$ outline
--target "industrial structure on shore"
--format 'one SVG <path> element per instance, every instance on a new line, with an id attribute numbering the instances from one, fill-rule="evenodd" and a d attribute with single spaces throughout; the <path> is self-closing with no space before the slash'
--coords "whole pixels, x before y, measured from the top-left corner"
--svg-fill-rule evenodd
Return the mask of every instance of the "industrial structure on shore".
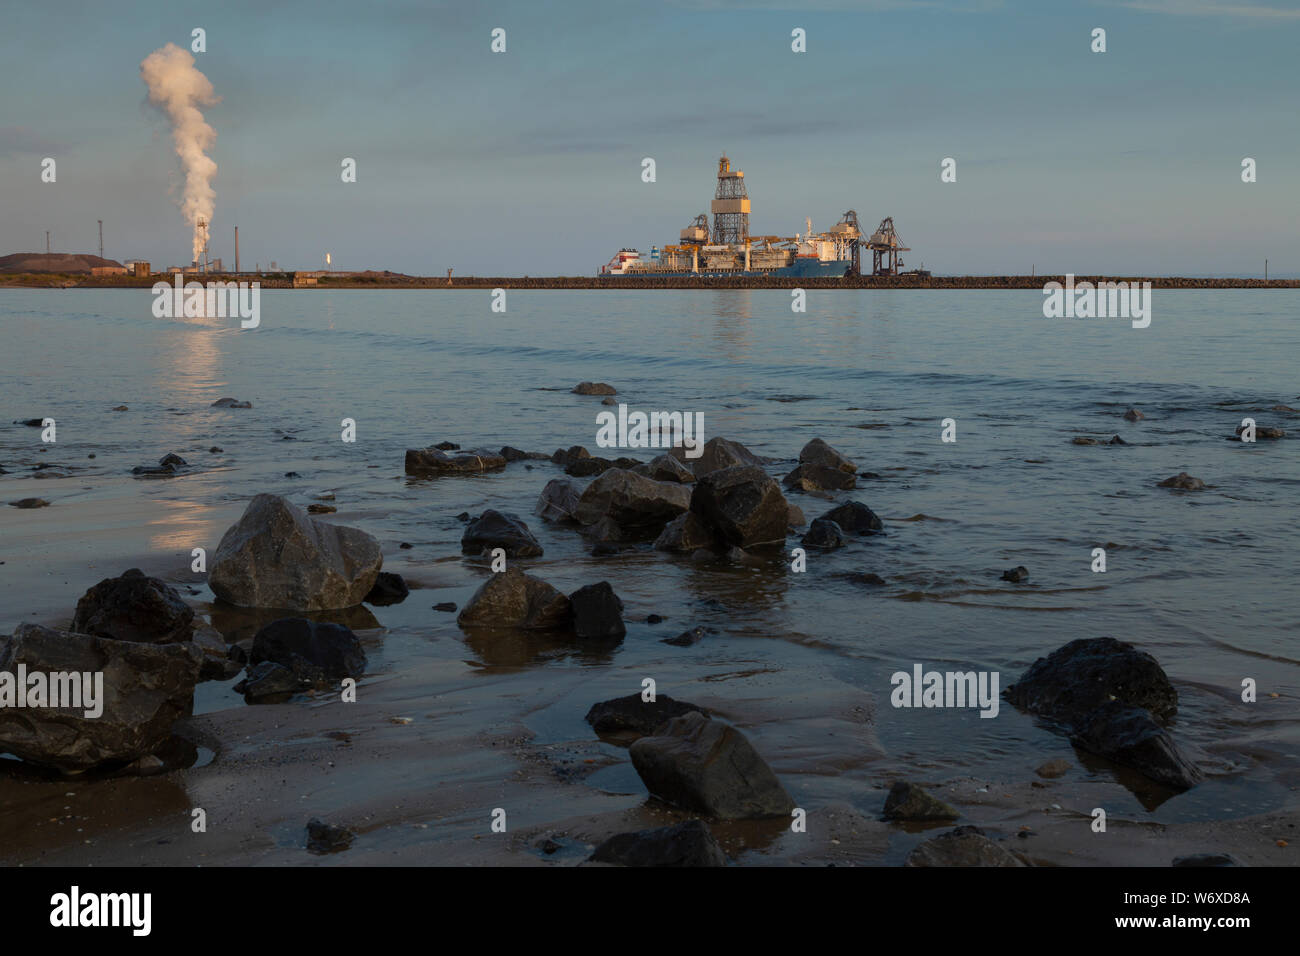
<path id="1" fill-rule="evenodd" d="M 702 212 L 680 234 L 679 244 L 651 248 L 648 257 L 631 248 L 622 249 L 600 271 L 600 276 L 650 276 L 657 277 L 707 275 L 806 277 L 838 277 L 862 274 L 861 261 L 863 248 L 871 253 L 871 275 L 903 275 L 899 253 L 911 251 L 900 242 L 891 217 L 886 217 L 869 237 L 861 232 L 856 211 L 848 210 L 828 232 L 813 233 L 811 219 L 805 219 L 806 232 L 790 237 L 749 234 L 750 203 L 742 170 L 733 170 L 726 155 L 719 159 L 716 194 L 711 206 L 713 225 L 710 232 L 708 216 Z"/>

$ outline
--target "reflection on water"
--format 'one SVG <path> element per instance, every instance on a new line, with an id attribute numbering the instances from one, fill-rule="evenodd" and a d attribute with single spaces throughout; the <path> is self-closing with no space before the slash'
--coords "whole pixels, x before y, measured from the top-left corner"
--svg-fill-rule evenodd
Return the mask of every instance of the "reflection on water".
<path id="1" fill-rule="evenodd" d="M 173 405 L 206 404 L 213 400 L 202 401 L 213 388 L 225 384 L 225 378 L 221 370 L 224 336 L 232 334 L 230 318 L 194 317 L 159 321 L 161 326 L 156 335 L 161 347 L 160 360 L 153 370 L 157 387 L 166 402 Z"/>

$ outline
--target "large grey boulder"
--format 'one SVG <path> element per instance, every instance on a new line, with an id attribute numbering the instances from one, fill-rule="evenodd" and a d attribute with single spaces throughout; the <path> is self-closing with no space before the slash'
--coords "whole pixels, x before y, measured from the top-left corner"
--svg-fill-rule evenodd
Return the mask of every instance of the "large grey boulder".
<path id="1" fill-rule="evenodd" d="M 600 525 L 605 535 L 627 539 L 657 536 L 669 521 L 688 510 L 692 493 L 690 488 L 680 483 L 657 481 L 624 469 L 615 468 L 606 471 L 590 483 L 580 496 L 575 513 L 577 520 L 588 527 Z"/>
<path id="2" fill-rule="evenodd" d="M 176 721 L 192 714 L 194 684 L 198 682 L 204 652 L 191 642 L 161 644 L 127 642 L 22 623 L 11 637 L 0 639 L 0 750 L 30 762 L 68 772 L 80 772 L 106 765 L 126 764 L 154 753 L 165 744 Z M 75 678 L 79 689 L 85 690 L 84 674 L 102 674 L 102 714 L 89 718 L 84 695 L 79 708 L 19 707 L 7 695 L 14 692 L 21 667 L 27 676 L 30 695 L 32 674 L 45 674 L 51 690 L 56 683 L 69 688 L 68 679 Z"/>
<path id="3" fill-rule="evenodd" d="M 526 574 L 515 566 L 503 572 L 493 574 L 471 597 L 456 619 L 461 627 L 482 627 L 540 629 L 567 627 L 572 622 L 572 611 L 568 597 L 541 579 Z"/>
<path id="4" fill-rule="evenodd" d="M 740 731 L 729 725 L 694 711 L 671 720 L 656 731 L 656 735 L 643 737 L 633 743 L 629 751 L 634 767 L 650 792 L 661 800 L 687 810 L 702 813 L 721 819 L 745 819 L 789 816 L 795 805 L 770 768 Z"/>
<path id="5" fill-rule="evenodd" d="M 581 491 L 575 482 L 566 479 L 556 478 L 549 481 L 542 491 L 533 512 L 544 520 L 554 522 L 577 522 L 576 514 Z"/>
<path id="6" fill-rule="evenodd" d="M 313 610 L 346 608 L 361 604 L 375 583 L 383 562 L 379 541 L 362 530 L 315 521 L 281 496 L 259 494 L 252 499 L 240 520 L 223 534 L 209 573 L 209 584 L 218 598 L 237 606 Z"/>
<path id="7" fill-rule="evenodd" d="M 711 472 L 701 478 L 694 487 L 690 500 L 690 511 L 695 514 L 726 543 L 742 548 L 748 548 L 783 545 L 788 529 L 789 507 L 777 483 L 758 466 L 742 465 Z"/>
<path id="8" fill-rule="evenodd" d="M 461 540 L 462 554 L 475 555 L 500 548 L 510 558 L 536 557 L 543 555 L 543 548 L 526 524 L 519 516 L 490 509 L 467 524 Z"/>

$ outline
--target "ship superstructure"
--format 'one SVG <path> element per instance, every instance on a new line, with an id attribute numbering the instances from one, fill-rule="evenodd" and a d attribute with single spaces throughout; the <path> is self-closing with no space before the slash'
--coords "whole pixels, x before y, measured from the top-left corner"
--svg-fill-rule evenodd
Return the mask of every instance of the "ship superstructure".
<path id="1" fill-rule="evenodd" d="M 602 276 L 770 275 L 775 276 L 841 276 L 860 273 L 861 249 L 872 252 L 872 273 L 879 275 L 897 275 L 903 264 L 897 253 L 911 250 L 902 245 L 888 216 L 869 238 L 862 233 L 855 210 L 848 210 L 828 232 L 814 233 L 811 219 L 805 219 L 806 231 L 791 237 L 749 234 L 751 205 L 742 171 L 734 169 L 725 154 L 719 159 L 716 191 L 710 210 L 713 215 L 712 229 L 706 213 L 700 213 L 680 234 L 678 244 L 651 247 L 648 256 L 628 247 L 621 250 L 599 271 Z"/>

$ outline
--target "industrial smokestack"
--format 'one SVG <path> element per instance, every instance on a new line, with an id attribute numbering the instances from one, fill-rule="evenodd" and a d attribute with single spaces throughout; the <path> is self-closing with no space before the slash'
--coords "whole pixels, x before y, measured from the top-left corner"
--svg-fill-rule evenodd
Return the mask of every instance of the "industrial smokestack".
<path id="1" fill-rule="evenodd" d="M 238 226 L 235 226 L 235 272 L 239 273 L 240 270 L 239 265 L 239 231 Z"/>
<path id="2" fill-rule="evenodd" d="M 211 182 L 217 171 L 217 164 L 204 152 L 215 143 L 216 131 L 205 121 L 199 107 L 220 103 L 209 80 L 194 65 L 194 58 L 189 52 L 171 43 L 145 57 L 140 66 L 141 76 L 149 89 L 149 101 L 165 113 L 172 127 L 175 150 L 181 161 L 186 180 L 180 206 L 193 231 L 193 259 L 198 261 L 204 248 L 205 238 L 202 222 L 210 222 L 214 210 L 215 194 Z"/>

